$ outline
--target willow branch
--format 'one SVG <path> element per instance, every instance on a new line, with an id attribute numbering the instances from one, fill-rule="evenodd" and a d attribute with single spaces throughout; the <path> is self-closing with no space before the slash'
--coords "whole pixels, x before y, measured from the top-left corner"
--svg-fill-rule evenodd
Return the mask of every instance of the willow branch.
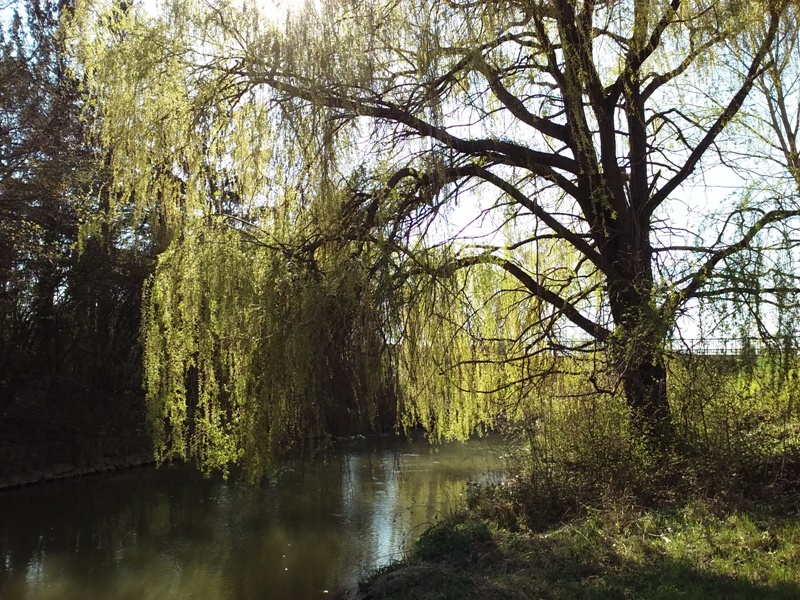
<path id="1" fill-rule="evenodd" d="M 750 66 L 746 77 L 740 88 L 700 142 L 694 149 L 682 167 L 648 202 L 645 208 L 647 214 L 651 214 L 678 186 L 682 184 L 693 171 L 705 153 L 728 124 L 736 115 L 753 86 L 766 68 L 763 64 L 765 58 L 777 32 L 779 21 L 779 17 L 773 8 L 770 12 L 770 26 L 764 39 Z"/>
<path id="2" fill-rule="evenodd" d="M 460 258 L 442 265 L 435 270 L 435 275 L 449 276 L 459 269 L 466 268 L 480 264 L 492 264 L 500 267 L 520 282 L 527 291 L 553 307 L 566 318 L 599 342 L 604 342 L 611 334 L 610 330 L 582 314 L 572 303 L 545 287 L 520 266 L 507 259 L 490 254 L 481 254 L 473 256 Z"/>
<path id="3" fill-rule="evenodd" d="M 664 305 L 670 309 L 678 307 L 690 299 L 698 296 L 698 292 L 708 280 L 716 266 L 725 259 L 747 248 L 758 233 L 771 224 L 795 217 L 800 217 L 800 210 L 774 210 L 766 213 L 753 225 L 747 231 L 739 241 L 714 253 L 691 275 L 687 277 L 688 283 L 680 290 L 670 295 Z"/>

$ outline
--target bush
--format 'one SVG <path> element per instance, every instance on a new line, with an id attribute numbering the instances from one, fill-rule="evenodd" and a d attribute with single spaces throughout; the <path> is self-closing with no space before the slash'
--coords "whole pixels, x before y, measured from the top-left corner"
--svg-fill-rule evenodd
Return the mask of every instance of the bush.
<path id="1" fill-rule="evenodd" d="M 780 353 L 736 357 L 674 356 L 669 361 L 668 391 L 676 434 L 671 448 L 651 448 L 632 428 L 628 406 L 620 395 L 598 393 L 579 377 L 580 365 L 576 363 L 571 375 L 554 375 L 530 396 L 523 428 L 511 429 L 518 448 L 515 474 L 503 494 L 492 491 L 472 503 L 488 516 L 500 506 L 510 507 L 529 528 L 537 529 L 586 513 L 588 508 L 607 505 L 668 506 L 696 497 L 714 498 L 731 502 L 747 501 L 790 492 L 796 488 L 800 471 L 800 420 L 796 372 L 800 372 L 795 355 Z"/>

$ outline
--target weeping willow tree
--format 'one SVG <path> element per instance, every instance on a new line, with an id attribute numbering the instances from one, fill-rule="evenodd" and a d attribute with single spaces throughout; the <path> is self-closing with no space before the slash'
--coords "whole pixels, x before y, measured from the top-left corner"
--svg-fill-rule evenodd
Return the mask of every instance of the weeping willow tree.
<path id="1" fill-rule="evenodd" d="M 162 449 L 189 452 L 211 466 L 242 458 L 258 470 L 288 441 L 325 431 L 324 400 L 332 389 L 345 390 L 350 407 L 369 421 L 387 390 L 396 384 L 400 419 L 407 426 L 422 424 L 436 437 L 455 437 L 523 415 L 536 383 L 574 357 L 588 392 L 624 398 L 634 429 L 654 446 L 670 446 L 674 428 L 667 393 L 667 354 L 684 315 L 697 315 L 699 306 L 792 304 L 797 290 L 792 265 L 763 269 L 792 247 L 800 210 L 795 192 L 751 186 L 719 196 L 709 206 L 693 198 L 711 189 L 707 178 L 759 171 L 759 164 L 726 161 L 726 151 L 744 151 L 734 126 L 750 118 L 743 108 L 756 85 L 765 85 L 792 6 L 784 0 L 718 3 L 700 0 L 438 2 L 321 1 L 274 19 L 264 4 L 170 0 L 152 12 L 109 0 L 79 2 L 72 18 L 70 46 L 96 119 L 97 135 L 111 150 L 117 205 L 148 219 L 165 248 L 145 306 L 148 399 Z"/>
<path id="2" fill-rule="evenodd" d="M 380 334 L 380 316 L 366 300 L 374 292 L 357 260 L 332 268 L 332 275 L 311 268 L 287 266 L 284 255 L 242 240 L 241 233 L 221 223 L 204 227 L 202 233 L 190 232 L 162 254 L 144 306 L 145 370 L 148 405 L 158 450 L 164 456 L 177 455 L 196 457 L 205 469 L 226 469 L 229 462 L 241 462 L 254 476 L 275 469 L 274 458 L 302 449 L 308 438 L 350 433 L 375 426 L 382 400 L 393 398 L 393 371 Z"/>

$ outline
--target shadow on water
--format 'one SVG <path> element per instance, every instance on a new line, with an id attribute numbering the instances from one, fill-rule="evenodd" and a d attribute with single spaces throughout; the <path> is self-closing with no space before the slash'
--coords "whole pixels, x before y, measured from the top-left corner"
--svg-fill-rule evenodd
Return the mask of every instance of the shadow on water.
<path id="1" fill-rule="evenodd" d="M 384 439 L 347 445 L 322 462 L 287 472 L 280 482 L 256 488 L 201 476 L 188 466 L 148 468 L 0 493 L 0 596 L 3 600 L 94 598 L 134 599 L 191 598 L 316 598 L 354 585 L 362 574 L 400 557 L 411 539 L 464 501 L 465 482 L 499 467 L 497 441 L 480 440 L 474 443 L 447 445 L 436 451 L 424 443 L 407 443 Z"/>

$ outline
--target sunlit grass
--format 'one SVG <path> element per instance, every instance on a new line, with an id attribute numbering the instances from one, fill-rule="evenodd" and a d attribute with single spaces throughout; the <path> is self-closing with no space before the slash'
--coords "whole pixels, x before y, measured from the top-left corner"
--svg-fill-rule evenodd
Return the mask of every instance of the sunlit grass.
<path id="1" fill-rule="evenodd" d="M 422 536 L 408 562 L 376 574 L 363 588 L 366 598 L 484 598 L 613 599 L 626 598 L 657 599 L 762 598 L 800 598 L 800 517 L 795 513 L 778 517 L 765 508 L 718 514 L 709 505 L 695 504 L 679 510 L 663 511 L 620 510 L 592 511 L 580 520 L 537 533 L 526 531 L 513 532 L 486 520 L 457 520 L 438 526 Z"/>

